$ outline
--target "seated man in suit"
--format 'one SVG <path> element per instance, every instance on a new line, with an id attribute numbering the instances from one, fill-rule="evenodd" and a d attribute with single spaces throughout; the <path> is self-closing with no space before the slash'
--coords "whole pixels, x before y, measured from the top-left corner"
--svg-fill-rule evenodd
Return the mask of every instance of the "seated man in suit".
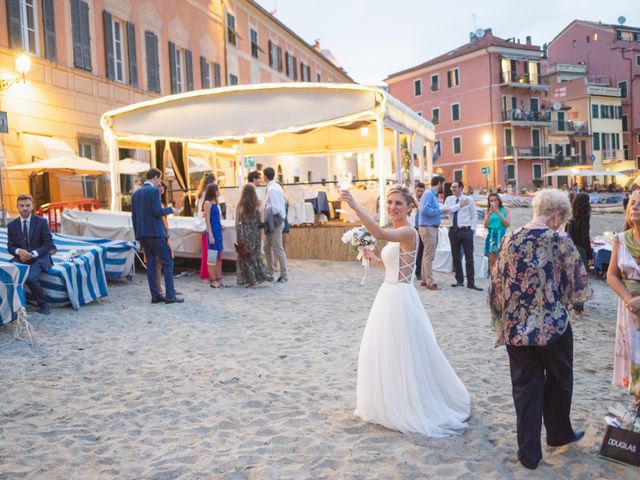
<path id="1" fill-rule="evenodd" d="M 41 313 L 45 315 L 50 314 L 45 293 L 39 279 L 41 273 L 49 271 L 52 264 L 51 256 L 56 250 L 48 224 L 47 220 L 32 213 L 34 205 L 32 197 L 27 194 L 19 194 L 17 201 L 17 207 L 21 216 L 8 223 L 8 251 L 14 257 L 13 261 L 29 265 L 30 267 L 26 283 L 37 302 Z"/>
<path id="2" fill-rule="evenodd" d="M 177 211 L 173 207 L 162 208 L 159 187 L 161 183 L 161 171 L 152 167 L 146 174 L 146 182 L 137 190 L 133 193 L 131 202 L 132 210 L 132 221 L 136 240 L 139 241 L 144 251 L 147 263 L 147 274 L 152 303 L 181 303 L 185 300 L 176 297 L 173 280 L 173 258 L 171 249 L 168 243 L 168 236 L 163 217 Z M 165 280 L 166 297 L 162 296 L 157 285 L 156 274 L 156 260 L 161 262 Z"/>

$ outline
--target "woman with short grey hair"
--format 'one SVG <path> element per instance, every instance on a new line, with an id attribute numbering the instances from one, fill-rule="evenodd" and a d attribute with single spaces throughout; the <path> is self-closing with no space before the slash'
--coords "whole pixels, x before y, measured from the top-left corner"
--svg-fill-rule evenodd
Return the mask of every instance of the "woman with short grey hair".
<path id="1" fill-rule="evenodd" d="M 571 207 L 567 194 L 557 190 L 546 189 L 536 193 L 532 203 L 534 215 L 529 223 L 507 234 L 502 241 L 497 263 L 493 270 L 489 295 L 492 318 L 497 333 L 496 346 L 505 345 L 509 357 L 513 396 L 517 419 L 518 459 L 525 468 L 535 469 L 542 458 L 541 441 L 541 426 L 544 417 L 548 446 L 558 447 L 580 439 L 585 432 L 574 432 L 570 419 L 573 379 L 573 339 L 568 310 L 569 305 L 588 300 L 591 295 L 585 268 L 578 251 L 570 237 L 557 232 L 571 216 Z"/>

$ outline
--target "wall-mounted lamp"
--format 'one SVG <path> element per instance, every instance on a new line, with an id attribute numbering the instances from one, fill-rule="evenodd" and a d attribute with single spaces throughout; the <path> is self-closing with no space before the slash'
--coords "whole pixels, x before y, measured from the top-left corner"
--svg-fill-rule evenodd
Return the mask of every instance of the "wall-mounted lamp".
<path id="1" fill-rule="evenodd" d="M 367 127 L 364 127 L 360 129 L 360 130 L 361 135 L 364 137 L 368 136 L 369 132 L 369 131 Z"/>
<path id="2" fill-rule="evenodd" d="M 485 134 L 482 136 L 482 140 L 485 145 L 490 145 L 492 142 L 492 138 L 490 134 Z"/>
<path id="3" fill-rule="evenodd" d="M 4 92 L 14 84 L 20 82 L 24 82 L 26 78 L 26 74 L 30 71 L 31 65 L 31 61 L 29 56 L 25 54 L 20 54 L 17 58 L 15 62 L 15 68 L 18 74 L 16 77 L 8 79 L 0 79 L 0 92 Z"/>

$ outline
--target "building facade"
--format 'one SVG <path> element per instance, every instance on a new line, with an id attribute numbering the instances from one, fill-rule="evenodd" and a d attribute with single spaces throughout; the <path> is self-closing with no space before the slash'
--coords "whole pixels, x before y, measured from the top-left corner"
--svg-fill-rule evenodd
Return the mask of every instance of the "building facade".
<path id="1" fill-rule="evenodd" d="M 549 163 L 550 169 L 585 168 L 600 171 L 608 170 L 626 171 L 634 168 L 634 162 L 626 160 L 627 153 L 623 148 L 623 116 L 621 92 L 619 88 L 609 86 L 608 78 L 587 77 L 585 64 L 549 64 L 547 68 L 550 90 L 550 99 L 554 108 L 552 122 L 547 139 L 552 158 Z M 578 179 L 584 183 L 599 182 L 608 183 L 613 179 L 603 176 Z M 564 177 L 554 177 L 554 186 L 568 185 L 571 179 Z"/>
<path id="2" fill-rule="evenodd" d="M 199 89 L 243 83 L 293 81 L 321 81 L 352 82 L 346 73 L 253 1 L 189 0 L 0 0 L 0 30 L 0 79 L 15 76 L 14 61 L 23 51 L 31 55 L 32 67 L 24 83 L 18 83 L 0 94 L 0 112 L 6 112 L 7 133 L 0 133 L 3 161 L 8 166 L 40 160 L 54 156 L 75 154 L 104 162 L 107 157 L 99 121 L 105 111 L 159 96 Z M 36 204 L 97 197 L 107 205 L 107 176 L 81 179 L 51 172 L 35 176 L 2 169 L 6 208 L 13 210 L 17 194 L 30 190 L 36 197 Z M 143 160 L 151 156 L 146 146 L 133 145 L 121 151 L 121 158 L 130 156 Z"/>
<path id="3" fill-rule="evenodd" d="M 616 161 L 620 160 L 619 156 L 621 151 L 624 159 L 634 161 L 636 168 L 640 167 L 640 28 L 623 25 L 613 25 L 587 21 L 575 20 L 557 35 L 549 44 L 548 51 L 549 63 L 553 65 L 572 65 L 580 69 L 579 74 L 586 78 L 588 89 L 591 93 L 604 92 L 600 100 L 594 100 L 595 104 L 618 106 L 618 101 L 621 107 L 620 118 L 602 117 L 604 110 L 600 110 L 598 117 L 592 116 L 590 120 L 594 125 L 593 146 L 597 160 L 599 151 L 602 156 L 603 139 L 606 150 L 604 156 L 616 155 Z M 620 145 L 614 140 L 607 141 L 608 137 L 596 139 L 595 134 L 605 129 L 607 133 L 617 133 L 610 128 L 611 120 L 617 121 L 621 127 Z M 614 91 L 619 91 L 619 100 L 611 100 L 614 96 Z M 607 157 L 603 162 L 610 161 Z M 566 77 L 568 72 L 562 72 Z"/>
<path id="4" fill-rule="evenodd" d="M 547 158 L 546 139 L 547 129 L 551 122 L 548 100 L 548 86 L 541 74 L 542 49 L 532 44 L 529 36 L 524 43 L 514 39 L 507 40 L 494 36 L 489 28 L 470 35 L 470 42 L 452 51 L 414 67 L 392 74 L 385 80 L 389 87 L 390 93 L 430 120 L 435 124 L 439 145 L 436 150 L 434 169 L 449 180 L 458 179 L 475 189 L 505 187 L 511 185 L 516 188 L 531 187 L 541 184 Z"/>

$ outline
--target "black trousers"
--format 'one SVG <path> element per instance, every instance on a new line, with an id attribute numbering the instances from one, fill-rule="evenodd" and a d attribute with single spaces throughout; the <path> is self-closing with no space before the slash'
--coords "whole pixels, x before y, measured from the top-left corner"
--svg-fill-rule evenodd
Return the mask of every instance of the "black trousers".
<path id="1" fill-rule="evenodd" d="M 422 262 L 424 247 L 422 240 L 420 236 L 418 236 L 418 250 L 416 260 L 416 273 L 415 271 L 416 278 L 421 279 L 421 272 Z M 418 231 L 418 227 L 414 227 L 417 231 Z"/>
<path id="2" fill-rule="evenodd" d="M 456 282 L 463 283 L 464 279 L 462 265 L 462 259 L 461 250 L 464 252 L 467 281 L 467 285 L 471 286 L 475 285 L 474 275 L 473 238 L 473 231 L 469 228 L 465 228 L 455 229 L 451 227 L 448 234 L 451 246 L 451 250 Z"/>
<path id="3" fill-rule="evenodd" d="M 575 436 L 570 419 L 573 383 L 573 336 L 570 323 L 565 332 L 558 341 L 546 346 L 506 346 L 509 357 L 513 396 L 517 419 L 518 458 L 522 464 L 534 469 L 542 458 L 541 441 L 541 426 L 544 419 L 548 446 L 558 446 L 566 444 L 574 440 Z"/>

